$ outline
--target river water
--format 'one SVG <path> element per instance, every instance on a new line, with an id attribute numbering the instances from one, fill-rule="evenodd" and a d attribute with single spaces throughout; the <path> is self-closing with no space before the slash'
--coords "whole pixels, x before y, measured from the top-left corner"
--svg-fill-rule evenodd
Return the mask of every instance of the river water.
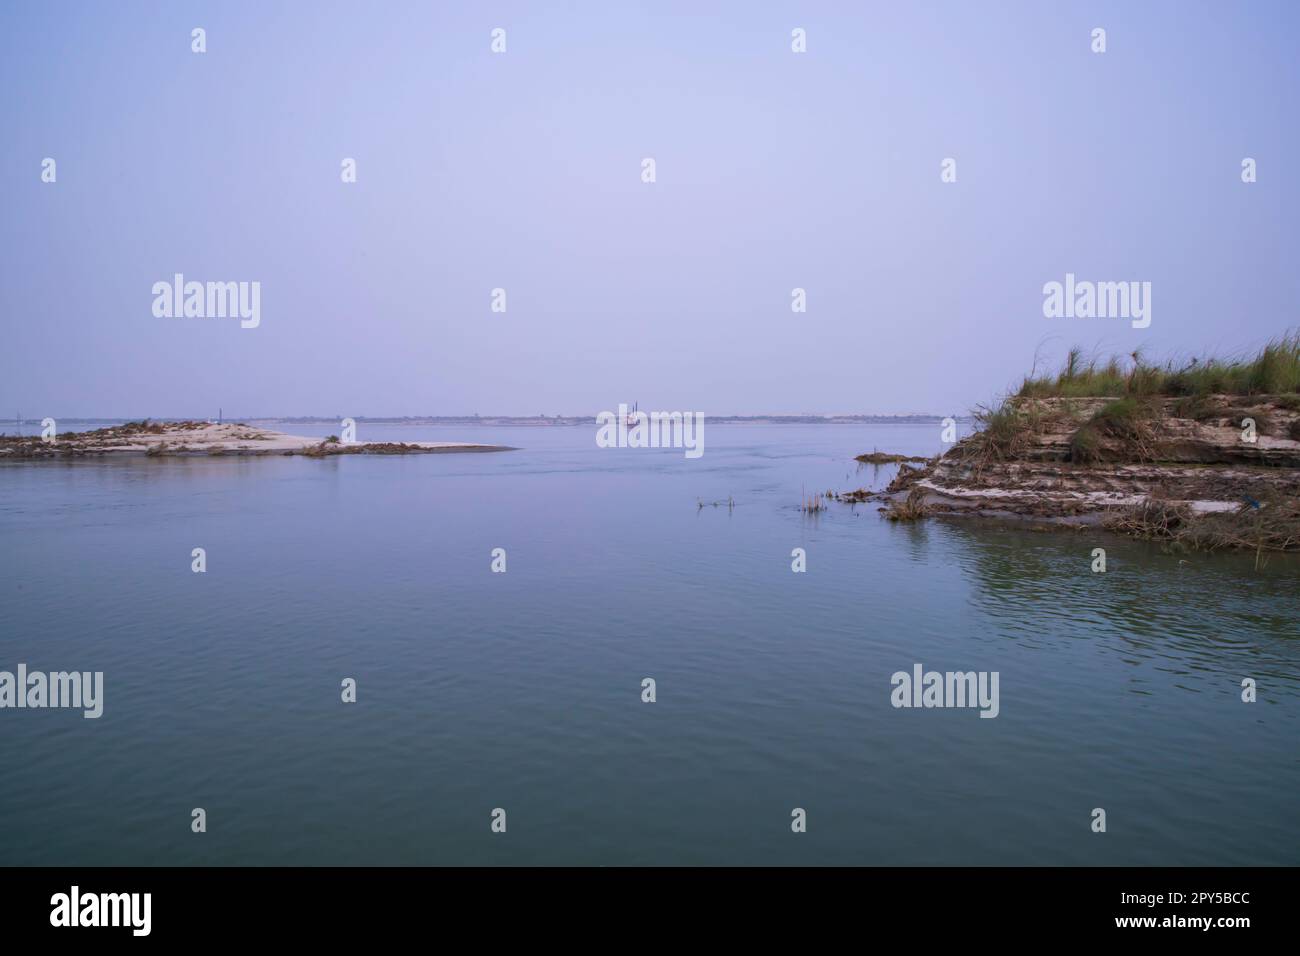
<path id="1" fill-rule="evenodd" d="M 1281 557 L 1181 555 L 1099 533 L 1046 533 L 971 523 L 889 524 L 869 505 L 802 514 L 801 493 L 884 484 L 894 468 L 858 468 L 852 456 L 872 449 L 927 454 L 940 450 L 938 425 L 712 425 L 698 460 L 672 449 L 598 449 L 589 427 L 362 426 L 359 440 L 470 440 L 519 446 L 509 453 L 389 457 L 128 460 L 0 465 L 0 670 L 103 671 L 103 716 L 53 709 L 0 709 L 0 864 L 1295 864 L 1300 861 L 1300 564 Z M 890 675 L 923 669 L 999 673 L 998 716 L 987 720 L 974 708 L 894 708 Z M 1107 549 L 1107 572 L 1091 572 L 1093 548 Z M 191 832 L 192 809 L 206 810 L 207 832 Z M 1242 679 L 1257 681 L 1257 702 L 1242 702 Z M 285 431 L 325 435 L 338 427 L 284 426 Z M 191 571 L 193 548 L 206 550 L 206 572 Z M 340 700 L 344 678 L 356 681 L 356 703 Z M 805 551 L 807 572 L 791 571 L 793 549 Z M 1093 832 L 1094 808 L 1106 811 L 1106 833 Z M 791 832 L 794 810 L 806 813 L 806 833 Z M 491 571 L 496 548 L 505 549 L 506 573 Z M 492 832 L 495 809 L 505 810 L 506 832 Z M 655 702 L 642 701 L 644 679 L 654 679 Z"/>

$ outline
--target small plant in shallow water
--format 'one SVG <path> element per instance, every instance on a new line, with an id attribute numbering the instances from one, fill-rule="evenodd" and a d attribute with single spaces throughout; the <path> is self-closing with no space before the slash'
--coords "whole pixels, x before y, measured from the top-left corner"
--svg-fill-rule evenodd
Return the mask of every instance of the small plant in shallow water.
<path id="1" fill-rule="evenodd" d="M 734 496 L 729 495 L 728 499 L 724 500 L 717 500 L 710 502 L 706 502 L 701 499 L 697 498 L 697 511 L 701 510 L 708 505 L 716 508 L 726 504 L 729 511 L 735 508 Z"/>
<path id="2" fill-rule="evenodd" d="M 825 499 L 834 496 L 830 492 L 824 497 L 819 494 L 808 495 L 805 489 L 801 489 L 801 499 L 800 510 L 804 513 L 817 513 L 829 509 Z"/>

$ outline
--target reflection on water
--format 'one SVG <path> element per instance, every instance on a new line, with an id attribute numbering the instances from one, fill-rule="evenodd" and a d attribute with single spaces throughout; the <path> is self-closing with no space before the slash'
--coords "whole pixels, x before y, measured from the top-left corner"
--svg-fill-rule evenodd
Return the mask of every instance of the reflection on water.
<path id="1" fill-rule="evenodd" d="M 1179 686 L 1200 691 L 1207 680 L 1223 688 L 1219 675 L 1234 668 L 1251 677 L 1267 677 L 1274 693 L 1284 686 L 1293 694 L 1300 685 L 1300 625 L 1300 567 L 1294 555 L 1275 556 L 1263 570 L 1255 570 L 1253 555 L 1184 556 L 1166 553 L 1156 544 L 1079 533 L 1051 534 L 1006 530 L 953 522 L 944 531 L 969 555 L 976 589 L 972 600 L 981 612 L 997 619 L 1006 636 L 1033 645 L 1084 639 L 1132 664 L 1161 663 L 1184 678 Z M 1092 573 L 1091 548 L 1102 544 L 1107 548 L 1107 572 Z"/>

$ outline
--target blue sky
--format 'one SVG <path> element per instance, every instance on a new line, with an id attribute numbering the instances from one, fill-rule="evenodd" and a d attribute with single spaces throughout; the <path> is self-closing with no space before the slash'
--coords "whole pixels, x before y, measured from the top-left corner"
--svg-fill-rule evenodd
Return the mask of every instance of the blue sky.
<path id="1" fill-rule="evenodd" d="M 1055 361 L 1070 345 L 1160 355 L 1249 350 L 1296 324 L 1299 72 L 1294 49 L 1300 6 L 1293 3 L 319 3 L 56 3 L 6 4 L 0 14 L 0 207 L 1 414 L 34 417 L 250 414 L 587 414 L 637 399 L 642 407 L 725 413 L 961 411 L 997 396 L 1042 355 Z M 1138 331 L 1119 319 L 1045 319 L 1041 286 L 1070 272 L 1091 280 L 1152 282 L 1152 326 Z M 262 323 L 154 317 L 152 285 L 179 272 L 194 280 L 261 282 Z M 207 29 L 207 53 L 191 53 L 191 28 Z M 807 30 L 808 53 L 790 52 L 792 28 Z M 1258 161 L 1258 182 L 1241 183 L 1242 157 Z M 356 158 L 358 182 L 340 182 L 342 158 Z M 808 312 L 791 313 L 792 288 L 807 289 Z M 939 181 L 943 158 L 957 160 L 957 183 Z M 491 312 L 491 289 L 507 289 L 507 312 Z M 1092 28 L 1107 30 L 1107 52 L 1090 51 Z M 507 53 L 490 52 L 494 27 L 506 29 Z M 42 158 L 57 160 L 57 182 L 41 182 Z M 642 158 L 655 158 L 657 182 L 641 182 Z"/>

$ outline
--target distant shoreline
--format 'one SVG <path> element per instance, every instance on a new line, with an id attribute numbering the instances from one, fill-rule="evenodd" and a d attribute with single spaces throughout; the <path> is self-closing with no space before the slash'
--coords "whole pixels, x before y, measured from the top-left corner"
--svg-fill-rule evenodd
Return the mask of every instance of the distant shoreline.
<path id="1" fill-rule="evenodd" d="M 346 416 L 358 423 L 389 425 L 517 426 L 524 427 L 590 426 L 596 422 L 596 415 L 586 416 L 426 416 Z M 711 415 L 704 413 L 709 425 L 724 424 L 885 424 L 940 425 L 949 417 L 959 422 L 972 421 L 968 415 L 947 416 L 924 414 L 886 415 Z M 322 416 L 254 417 L 226 415 L 223 421 L 259 425 L 270 423 L 337 425 L 344 416 Z M 138 417 L 66 417 L 50 416 L 61 422 L 106 426 L 142 420 Z M 10 430 L 19 427 L 40 429 L 42 419 L 0 420 L 0 434 L 13 434 Z M 163 416 L 147 419 L 158 423 L 174 423 L 193 420 L 192 418 Z"/>

